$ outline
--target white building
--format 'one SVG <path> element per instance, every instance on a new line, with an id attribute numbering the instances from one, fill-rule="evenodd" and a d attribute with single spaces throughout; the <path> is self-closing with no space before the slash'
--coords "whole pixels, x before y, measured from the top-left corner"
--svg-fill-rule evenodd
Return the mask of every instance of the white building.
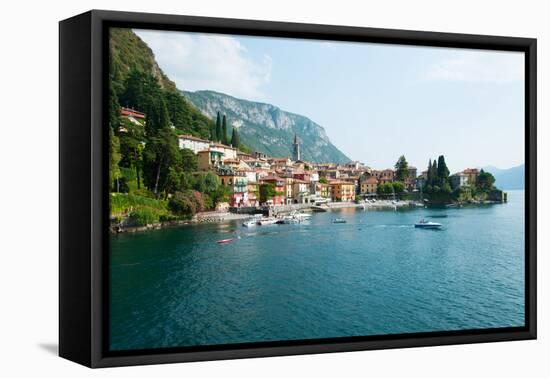
<path id="1" fill-rule="evenodd" d="M 237 149 L 232 147 L 227 146 L 220 143 L 210 143 L 209 141 L 209 147 L 211 151 L 221 152 L 224 156 L 224 161 L 225 159 L 236 160 L 237 158 Z"/>
<path id="2" fill-rule="evenodd" d="M 192 150 L 196 155 L 200 151 L 208 150 L 210 145 L 210 141 L 206 140 L 186 134 L 187 135 L 178 135 L 178 145 L 180 149 L 186 148 Z"/>
<path id="3" fill-rule="evenodd" d="M 462 187 L 468 185 L 468 175 L 464 173 L 460 172 L 450 176 L 450 180 L 451 186 L 454 189 L 460 187 Z"/>

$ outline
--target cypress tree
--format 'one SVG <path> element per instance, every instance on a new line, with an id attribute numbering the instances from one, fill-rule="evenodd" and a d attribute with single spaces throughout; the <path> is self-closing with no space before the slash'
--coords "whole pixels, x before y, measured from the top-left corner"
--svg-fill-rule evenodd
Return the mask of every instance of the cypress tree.
<path id="1" fill-rule="evenodd" d="M 448 182 L 449 174 L 449 170 L 446 165 L 444 156 L 442 154 L 438 159 L 437 171 L 437 175 L 441 184 L 442 185 L 447 182 Z"/>
<path id="2" fill-rule="evenodd" d="M 226 115 L 223 115 L 222 126 L 222 136 L 221 140 L 223 144 L 228 145 L 227 126 L 227 124 Z"/>
<path id="3" fill-rule="evenodd" d="M 233 147 L 238 148 L 238 147 L 240 144 L 240 140 L 237 129 L 234 127 L 232 131 L 231 144 Z"/>
<path id="4" fill-rule="evenodd" d="M 215 140 L 219 142 L 222 141 L 222 125 L 220 112 L 217 113 L 216 128 L 216 136 Z"/>
<path id="5" fill-rule="evenodd" d="M 431 168 L 432 174 L 431 172 L 432 178 L 432 185 L 436 185 L 439 182 L 438 175 L 437 163 L 435 159 L 434 159 L 432 163 L 432 170 Z"/>
<path id="6" fill-rule="evenodd" d="M 432 171 L 432 162 L 430 157 L 427 170 L 426 185 L 428 185 L 432 186 L 433 182 Z"/>

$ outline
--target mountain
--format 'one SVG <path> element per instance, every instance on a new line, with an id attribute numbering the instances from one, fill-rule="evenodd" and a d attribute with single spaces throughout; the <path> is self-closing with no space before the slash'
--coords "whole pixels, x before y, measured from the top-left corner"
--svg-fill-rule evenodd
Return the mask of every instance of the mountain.
<path id="1" fill-rule="evenodd" d="M 296 133 L 300 141 L 301 159 L 307 161 L 345 163 L 351 160 L 331 143 L 323 127 L 317 124 L 306 117 L 284 111 L 274 105 L 243 100 L 221 93 L 205 90 L 193 92 L 183 91 L 184 96 L 188 99 L 208 117 L 215 118 L 218 111 L 227 116 L 229 126 L 237 128 L 242 142 L 254 150 L 276 157 L 291 157 L 293 149 L 292 142 Z"/>
<path id="2" fill-rule="evenodd" d="M 110 28 L 109 45 L 110 68 L 109 72 L 111 88 L 117 98 L 120 105 L 133 108 L 146 113 L 148 108 L 153 103 L 161 107 L 165 106 L 171 123 L 175 128 L 177 133 L 188 134 L 203 138 L 208 138 L 212 127 L 214 123 L 187 100 L 177 89 L 175 83 L 168 78 L 161 69 L 156 61 L 154 53 L 146 43 L 130 29 L 122 28 Z"/>
<path id="3" fill-rule="evenodd" d="M 154 54 L 150 47 L 130 29 L 124 28 L 111 28 L 109 37 L 110 57 L 110 78 L 112 83 L 117 87 L 121 85 L 127 77 L 131 69 L 135 69 L 139 71 L 148 73 L 155 77 L 162 88 L 168 90 L 176 90 L 176 84 L 168 78 L 157 64 Z"/>
<path id="4" fill-rule="evenodd" d="M 495 184 L 498 188 L 503 189 L 511 190 L 518 189 L 524 189 L 525 171 L 525 167 L 523 163 L 522 165 L 514 167 L 507 169 L 500 169 L 495 167 L 489 166 L 482 169 L 493 174 L 495 178 L 496 182 Z"/>

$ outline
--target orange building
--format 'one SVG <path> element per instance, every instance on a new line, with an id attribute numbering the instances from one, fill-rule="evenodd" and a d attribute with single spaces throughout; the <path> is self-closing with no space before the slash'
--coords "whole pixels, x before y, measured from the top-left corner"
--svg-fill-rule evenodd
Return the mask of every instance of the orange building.
<path id="1" fill-rule="evenodd" d="M 329 183 L 331 193 L 331 197 L 332 201 L 337 202 L 347 202 L 355 200 L 355 186 L 353 183 L 337 180 L 330 182 Z"/>

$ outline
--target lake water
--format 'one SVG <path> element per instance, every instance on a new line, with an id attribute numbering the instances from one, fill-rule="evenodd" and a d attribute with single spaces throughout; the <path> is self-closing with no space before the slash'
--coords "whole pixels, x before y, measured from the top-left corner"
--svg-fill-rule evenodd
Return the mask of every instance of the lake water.
<path id="1" fill-rule="evenodd" d="M 524 326 L 524 191 L 509 191 L 507 204 L 447 209 L 418 209 L 402 211 L 380 211 L 353 209 L 314 214 L 310 222 L 297 225 L 278 225 L 243 228 L 240 223 L 193 225 L 111 237 L 110 268 L 110 350 L 119 350 L 335 337 Z M 442 230 L 415 229 L 413 225 L 421 218 L 443 223 Z M 235 237 L 234 243 L 219 245 L 215 241 Z M 346 218 L 346 224 L 331 224 L 334 217 Z M 446 217 L 429 219 L 433 215 Z"/>

